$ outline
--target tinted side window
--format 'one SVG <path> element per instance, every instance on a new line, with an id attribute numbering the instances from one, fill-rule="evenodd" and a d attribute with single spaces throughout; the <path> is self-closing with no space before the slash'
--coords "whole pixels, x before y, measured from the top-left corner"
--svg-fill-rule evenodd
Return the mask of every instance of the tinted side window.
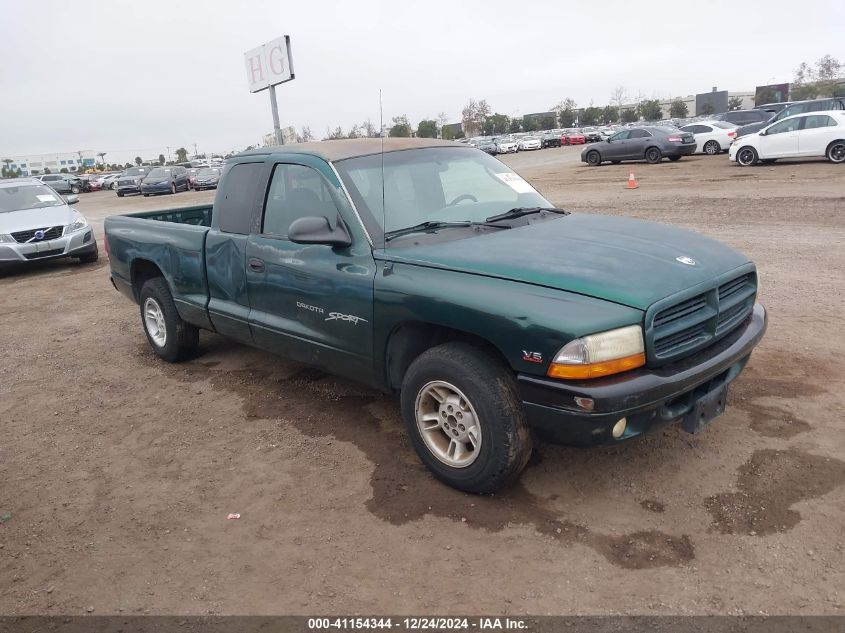
<path id="1" fill-rule="evenodd" d="M 214 211 L 218 218 L 219 229 L 224 232 L 243 234 L 249 234 L 257 189 L 260 185 L 263 163 L 241 163 L 233 166 L 227 173 L 221 185 L 220 194 L 215 200 Z"/>
<path id="2" fill-rule="evenodd" d="M 786 121 L 782 121 L 769 128 L 767 134 L 770 135 L 796 131 L 800 125 L 801 117 L 797 117 Z"/>
<path id="3" fill-rule="evenodd" d="M 624 131 L 614 134 L 611 138 L 610 136 L 610 140 L 615 141 L 623 140 L 629 138 L 629 131 Z"/>
<path id="4" fill-rule="evenodd" d="M 812 115 L 804 118 L 804 129 L 810 129 L 831 126 L 835 126 L 836 122 L 828 115 Z"/>
<path id="5" fill-rule="evenodd" d="M 337 215 L 338 211 L 328 187 L 319 172 L 309 167 L 292 164 L 277 164 L 274 170 L 265 204 L 261 233 L 282 236 L 287 236 L 290 225 L 294 220 L 304 217 L 323 216 L 333 220 Z"/>
<path id="6" fill-rule="evenodd" d="M 651 134 L 644 130 L 639 129 L 635 129 L 630 131 L 629 138 L 631 139 L 642 138 L 646 138 L 651 136 Z"/>

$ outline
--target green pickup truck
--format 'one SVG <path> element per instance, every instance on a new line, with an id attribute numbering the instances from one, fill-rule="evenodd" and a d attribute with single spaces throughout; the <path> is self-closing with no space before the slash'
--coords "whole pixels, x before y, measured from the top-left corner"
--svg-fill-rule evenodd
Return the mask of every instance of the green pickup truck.
<path id="1" fill-rule="evenodd" d="M 747 257 L 716 241 L 675 227 L 626 218 L 572 213 L 557 209 L 507 166 L 478 149 L 447 141 L 415 139 L 360 139 L 301 144 L 246 152 L 227 161 L 213 205 L 106 218 L 105 229 L 113 286 L 140 306 L 141 324 L 154 352 L 171 363 L 194 355 L 201 328 L 400 395 L 402 416 L 409 436 L 422 461 L 443 481 L 464 491 L 491 492 L 518 476 L 528 461 L 535 438 L 585 445 L 621 442 L 674 422 L 694 434 L 724 410 L 728 385 L 739 375 L 766 329 L 766 311 L 757 301 L 757 271 Z"/>

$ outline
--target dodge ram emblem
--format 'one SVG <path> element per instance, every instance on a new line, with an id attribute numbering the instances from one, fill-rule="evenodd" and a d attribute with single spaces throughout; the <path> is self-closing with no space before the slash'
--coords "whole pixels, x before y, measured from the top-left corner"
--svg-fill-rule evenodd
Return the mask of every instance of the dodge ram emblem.
<path id="1" fill-rule="evenodd" d="M 696 261 L 693 259 L 689 257 L 685 256 L 678 256 L 675 260 L 686 265 L 688 265 L 692 266 L 696 265 Z"/>

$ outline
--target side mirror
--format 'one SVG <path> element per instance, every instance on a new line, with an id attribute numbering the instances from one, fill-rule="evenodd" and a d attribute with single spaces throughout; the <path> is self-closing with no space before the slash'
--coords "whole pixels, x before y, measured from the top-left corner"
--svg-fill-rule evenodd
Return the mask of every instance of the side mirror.
<path id="1" fill-rule="evenodd" d="M 300 218 L 291 223 L 288 232 L 288 237 L 292 242 L 300 244 L 320 244 L 334 246 L 350 246 L 352 241 L 348 232 L 339 217 L 334 227 L 326 216 L 309 216 Z"/>
<path id="2" fill-rule="evenodd" d="M 612 137 L 608 137 L 605 139 L 607 143 L 611 143 L 612 141 Z"/>
<path id="3" fill-rule="evenodd" d="M 760 136 L 765 136 L 767 135 L 767 131 L 765 130 L 761 130 L 759 133 Z"/>
<path id="4" fill-rule="evenodd" d="M 79 196 L 75 194 L 71 194 L 66 197 L 65 200 L 68 205 L 72 205 L 78 203 L 79 199 Z"/>

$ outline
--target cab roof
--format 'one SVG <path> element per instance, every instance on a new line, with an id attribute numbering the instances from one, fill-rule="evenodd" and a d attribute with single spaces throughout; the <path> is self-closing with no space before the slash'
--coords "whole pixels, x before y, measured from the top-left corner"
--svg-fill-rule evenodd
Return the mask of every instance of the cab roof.
<path id="1" fill-rule="evenodd" d="M 411 149 L 435 147 L 466 147 L 468 145 L 446 140 L 411 138 L 358 138 L 309 142 L 255 149 L 238 154 L 238 157 L 296 153 L 316 156 L 329 162 L 382 153 L 382 148 L 385 153 Z"/>

